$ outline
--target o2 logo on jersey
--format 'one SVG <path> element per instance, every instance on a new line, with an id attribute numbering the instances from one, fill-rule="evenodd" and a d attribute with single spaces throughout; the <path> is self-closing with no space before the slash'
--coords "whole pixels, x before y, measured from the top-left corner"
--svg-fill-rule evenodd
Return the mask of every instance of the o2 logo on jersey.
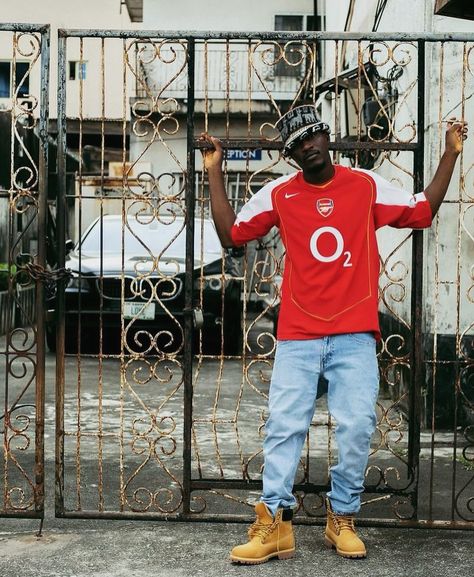
<path id="1" fill-rule="evenodd" d="M 334 208 L 334 202 L 332 199 L 326 198 L 322 198 L 324 199 L 318 199 L 316 203 L 316 207 L 319 214 L 324 217 L 327 217 L 333 212 Z"/>
<path id="2" fill-rule="evenodd" d="M 342 267 L 352 267 L 351 256 L 352 256 L 350 251 L 344 251 L 344 239 L 340 231 L 334 227 L 326 226 L 316 230 L 311 237 L 310 242 L 310 249 L 312 254 L 315 259 L 323 263 L 329 263 L 335 261 L 343 255 L 346 257 Z M 336 242 L 336 246 L 334 251 L 332 254 L 322 255 L 318 248 L 318 239 L 325 234 L 329 234 L 333 236 Z"/>

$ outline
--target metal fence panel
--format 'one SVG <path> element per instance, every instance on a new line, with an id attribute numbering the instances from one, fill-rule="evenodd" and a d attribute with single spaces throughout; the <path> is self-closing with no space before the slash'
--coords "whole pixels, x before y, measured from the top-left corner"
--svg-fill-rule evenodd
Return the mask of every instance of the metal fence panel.
<path id="1" fill-rule="evenodd" d="M 0 395 L 3 401 L 0 411 L 0 431 L 2 438 L 2 456 L 0 464 L 0 481 L 1 493 L 0 516 L 42 517 L 44 512 L 44 395 L 45 377 L 44 322 L 44 282 L 47 277 L 46 264 L 47 162 L 48 141 L 47 136 L 49 64 L 49 26 L 0 24 L 0 48 L 4 74 L 3 78 L 0 111 L 2 130 L 2 157 L 0 193 L 1 241 L 0 249 L 2 293 L 2 335 L 0 339 L 0 363 L 2 375 L 0 382 Z"/>
<path id="2" fill-rule="evenodd" d="M 246 247 L 244 255 L 217 253 L 208 243 L 209 193 L 197 150 L 201 130 L 220 136 L 227 152 L 224 169 L 230 199 L 237 209 L 270 178 L 295 170 L 281 155 L 274 125 L 279 115 L 298 102 L 314 102 L 331 125 L 334 161 L 376 171 L 408 189 L 423 190 L 442 150 L 443 123 L 453 113 L 469 118 L 472 87 L 472 37 L 333 34 L 224 34 L 68 31 L 60 31 L 58 144 L 60 184 L 57 211 L 59 266 L 74 269 L 72 280 L 60 282 L 57 299 L 57 515 L 74 516 L 235 520 L 247 519 L 261 484 L 261 446 L 275 342 L 275 326 L 284 256 L 277 234 Z M 380 309 L 383 333 L 379 354 L 382 383 L 378 406 L 378 421 L 367 472 L 362 521 L 375 524 L 423 525 L 440 523 L 454 527 L 472 527 L 472 238 L 472 165 L 467 147 L 447 200 L 431 232 L 381 231 Z M 322 396 L 310 430 L 296 479 L 300 522 L 321 522 L 329 468 L 336 457 L 332 421 Z M 95 70 L 97 83 L 87 83 L 87 77 L 66 78 L 69 62 L 87 63 L 89 76 Z M 78 244 L 72 260 L 66 261 L 65 239 L 72 237 Z M 77 177 L 69 179 L 67 166 L 76 161 Z M 448 422 L 440 417 L 444 404 L 449 404 Z M 199 311 L 204 312 L 204 328 L 198 329 Z M 424 79 L 437 73 L 435 88 Z M 435 118 L 432 111 L 434 101 L 440 101 Z M 120 93 L 119 106 L 110 96 Z M 84 234 L 95 219 L 95 228 Z"/>

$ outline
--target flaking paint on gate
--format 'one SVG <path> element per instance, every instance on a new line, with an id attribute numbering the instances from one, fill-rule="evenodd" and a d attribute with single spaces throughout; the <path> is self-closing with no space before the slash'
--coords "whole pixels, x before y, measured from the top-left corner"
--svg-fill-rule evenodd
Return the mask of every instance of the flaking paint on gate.
<path id="1" fill-rule="evenodd" d="M 225 169 L 232 201 L 237 209 L 267 178 L 292 170 L 282 159 L 273 124 L 280 113 L 301 100 L 317 102 L 332 125 L 332 149 L 336 160 L 391 173 L 402 185 L 421 190 L 425 176 L 426 70 L 436 70 L 440 87 L 437 119 L 430 118 L 430 144 L 440 142 L 448 107 L 443 100 L 446 45 L 460 71 L 462 113 L 469 116 L 472 36 L 422 36 L 375 34 L 221 34 L 134 32 L 59 31 L 58 171 L 61 194 L 57 197 L 58 277 L 66 265 L 65 239 L 74 234 L 76 242 L 94 214 L 103 230 L 107 212 L 120 215 L 124 225 L 143 214 L 158 226 L 184 215 L 185 254 L 170 274 L 166 251 L 180 236 L 175 236 L 164 249 L 137 260 L 139 282 L 126 281 L 124 236 L 119 243 L 123 264 L 111 275 L 104 257 L 99 258 L 97 331 L 85 330 L 88 291 L 79 289 L 77 324 L 68 326 L 65 292 L 69 279 L 58 279 L 57 308 L 56 507 L 58 516 L 246 520 L 260 488 L 261 447 L 274 345 L 274 320 L 284 256 L 278 238 L 271 235 L 244 253 L 239 280 L 242 294 L 243 341 L 231 354 L 209 342 L 209 331 L 193 330 L 210 278 L 223 294 L 230 280 L 225 261 L 209 276 L 193 240 L 203 236 L 209 210 L 207 184 L 199 162 L 200 130 L 221 135 L 225 148 L 236 151 L 262 150 L 261 158 L 227 159 Z M 459 175 L 460 193 L 449 198 L 445 210 L 458 210 L 456 285 L 458 289 L 455 357 L 440 357 L 440 330 L 427 330 L 426 293 L 423 264 L 430 250 L 419 231 L 383 239 L 380 290 L 384 337 L 380 347 L 382 390 L 378 405 L 379 420 L 367 474 L 362 524 L 472 527 L 472 427 L 469 423 L 472 325 L 463 323 L 459 311 L 472 301 L 472 282 L 461 261 L 472 233 L 468 217 L 473 197 L 467 190 L 473 164 L 464 156 Z M 335 456 L 331 421 L 321 398 L 297 475 L 298 521 L 318 523 L 324 514 L 322 494 L 328 483 L 328 469 Z M 136 330 L 141 312 L 121 316 L 131 292 L 136 301 L 148 285 L 146 305 L 161 308 L 172 328 Z M 72 106 L 66 76 L 68 53 L 84 62 L 93 51 L 100 81 L 92 87 L 79 78 Z M 439 376 L 448 368 L 456 373 L 447 377 L 454 405 L 450 431 L 439 429 L 436 396 L 447 381 Z M 120 280 L 118 347 L 113 348 L 107 317 L 114 311 L 106 290 L 112 276 Z M 156 287 L 167 281 L 168 297 L 183 280 L 184 301 L 179 318 Z M 92 124 L 99 128 L 95 175 L 87 174 L 88 130 Z M 122 116 L 107 116 L 107 94 L 113 90 L 122 95 Z M 84 104 L 89 89 L 99 94 L 100 117 L 90 118 Z M 228 305 L 223 298 L 222 321 L 214 325 L 218 338 L 228 338 Z M 90 272 L 83 257 L 72 281 L 84 288 Z M 111 134 L 121 140 L 113 173 L 108 166 Z M 321 43 L 326 44 L 326 79 L 316 77 Z M 355 54 L 357 65 L 348 71 L 341 67 L 340 52 Z M 79 161 L 74 183 L 66 178 L 67 157 Z M 434 282 L 437 292 L 443 287 L 442 264 L 437 253 Z M 379 89 L 390 76 L 395 79 L 383 97 Z M 438 484 L 448 465 L 451 478 L 449 484 Z M 110 55 L 117 49 L 114 64 L 115 73 L 109 76 Z M 370 127 L 360 113 L 368 100 L 367 111 Z M 64 355 L 72 340 L 76 353 Z M 353 138 L 343 138 L 351 126 Z M 436 246 L 443 245 L 436 231 Z"/>

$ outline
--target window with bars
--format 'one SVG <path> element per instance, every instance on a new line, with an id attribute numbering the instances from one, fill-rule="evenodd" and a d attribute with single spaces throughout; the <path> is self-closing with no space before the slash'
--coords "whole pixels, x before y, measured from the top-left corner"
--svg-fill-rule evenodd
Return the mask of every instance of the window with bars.
<path id="1" fill-rule="evenodd" d="M 321 15 L 317 15 L 316 18 L 312 15 L 275 15 L 275 30 L 285 32 L 311 31 L 315 30 L 319 31 L 324 29 L 324 19 Z M 274 72 L 275 76 L 300 77 L 304 76 L 306 64 L 304 60 L 300 62 L 302 44 L 292 44 L 290 48 L 285 52 L 285 58 L 282 58 L 276 63 Z M 320 42 L 316 42 L 317 65 L 318 75 L 320 75 L 320 68 L 324 59 L 320 53 L 322 46 Z M 275 53 L 275 59 L 279 59 L 280 53 L 276 48 Z"/>
<path id="2" fill-rule="evenodd" d="M 20 97 L 25 97 L 29 95 L 29 63 L 27 62 L 0 61 L 0 98 L 12 98 L 15 94 Z"/>

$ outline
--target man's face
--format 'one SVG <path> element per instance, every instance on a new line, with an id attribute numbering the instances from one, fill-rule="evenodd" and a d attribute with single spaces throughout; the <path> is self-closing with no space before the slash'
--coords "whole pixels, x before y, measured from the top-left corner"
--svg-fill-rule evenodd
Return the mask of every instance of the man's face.
<path id="1" fill-rule="evenodd" d="M 304 171 L 318 171 L 327 166 L 328 162 L 331 162 L 328 148 L 329 140 L 328 135 L 324 132 L 317 132 L 307 136 L 306 138 L 301 139 L 291 151 L 290 156 L 300 167 Z"/>

